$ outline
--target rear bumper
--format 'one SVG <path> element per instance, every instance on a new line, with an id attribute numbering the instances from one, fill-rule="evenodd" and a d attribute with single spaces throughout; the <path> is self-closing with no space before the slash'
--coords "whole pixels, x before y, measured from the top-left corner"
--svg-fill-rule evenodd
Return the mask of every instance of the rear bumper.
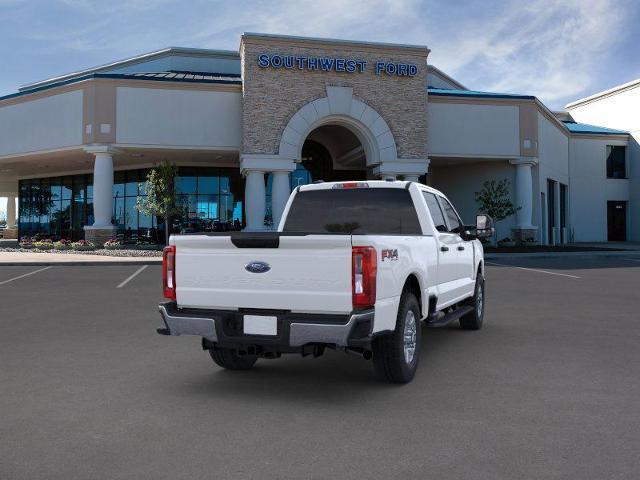
<path id="1" fill-rule="evenodd" d="M 375 310 L 357 311 L 344 315 L 318 314 L 299 314 L 286 311 L 260 310 L 235 311 L 192 309 L 178 309 L 175 302 L 167 302 L 159 305 L 159 309 L 166 328 L 158 329 L 158 333 L 165 335 L 194 335 L 199 336 L 223 348 L 232 348 L 250 346 L 261 346 L 273 351 L 296 351 L 301 347 L 311 344 L 334 345 L 340 347 L 367 348 L 370 346 Z M 277 335 L 249 335 L 243 333 L 243 319 L 245 314 L 272 316 L 277 317 Z"/>

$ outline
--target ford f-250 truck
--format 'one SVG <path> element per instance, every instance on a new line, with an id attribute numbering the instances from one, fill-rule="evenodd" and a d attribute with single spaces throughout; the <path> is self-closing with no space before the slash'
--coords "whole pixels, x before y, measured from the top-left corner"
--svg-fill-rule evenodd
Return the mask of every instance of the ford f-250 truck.
<path id="1" fill-rule="evenodd" d="M 383 378 L 393 382 L 409 382 L 413 377 L 419 361 L 421 345 L 421 320 L 428 326 L 444 326 L 457 319 L 463 329 L 477 330 L 482 327 L 484 311 L 484 272 L 483 249 L 478 237 L 491 235 L 493 227 L 490 217 L 478 214 L 475 226 L 464 226 L 454 208 L 442 193 L 419 183 L 402 181 L 322 182 L 298 187 L 290 195 L 277 231 L 257 232 L 208 233 L 173 235 L 164 251 L 163 268 L 164 296 L 171 300 L 158 306 L 166 327 L 157 330 L 163 335 L 198 335 L 215 363 L 227 369 L 242 370 L 251 368 L 258 358 L 278 358 L 284 353 L 320 356 L 326 348 L 338 349 L 372 359 L 376 372 Z"/>

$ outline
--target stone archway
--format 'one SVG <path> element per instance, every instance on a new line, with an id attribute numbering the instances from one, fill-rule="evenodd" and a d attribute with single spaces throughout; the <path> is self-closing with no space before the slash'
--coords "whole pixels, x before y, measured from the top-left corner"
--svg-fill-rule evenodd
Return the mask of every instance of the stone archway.
<path id="1" fill-rule="evenodd" d="M 346 87 L 326 86 L 327 96 L 307 103 L 293 115 L 284 129 L 281 138 L 278 153 L 280 157 L 290 159 L 294 161 L 300 161 L 303 145 L 309 134 L 314 130 L 324 125 L 340 125 L 350 130 L 358 139 L 362 145 L 365 152 L 366 161 L 368 166 L 378 165 L 397 161 L 397 150 L 395 140 L 387 123 L 381 115 L 365 103 L 353 97 L 352 88 Z"/>
<path id="2" fill-rule="evenodd" d="M 417 181 L 419 176 L 427 172 L 429 160 L 415 158 L 399 159 L 395 138 L 388 124 L 378 112 L 362 101 L 353 96 L 353 89 L 349 87 L 326 86 L 327 96 L 309 102 L 292 115 L 282 132 L 277 154 L 246 153 L 241 155 L 240 164 L 241 171 L 246 178 L 245 203 L 247 230 L 260 230 L 265 229 L 264 223 L 266 208 L 265 173 L 273 173 L 271 201 L 273 224 L 272 228 L 276 228 L 284 210 L 290 191 L 289 178 L 290 172 L 294 170 L 296 162 L 300 162 L 304 142 L 312 131 L 325 125 L 338 125 L 346 128 L 358 138 L 365 152 L 366 166 L 371 168 L 373 175 L 386 179 L 394 179 L 400 176 L 408 180 Z"/>

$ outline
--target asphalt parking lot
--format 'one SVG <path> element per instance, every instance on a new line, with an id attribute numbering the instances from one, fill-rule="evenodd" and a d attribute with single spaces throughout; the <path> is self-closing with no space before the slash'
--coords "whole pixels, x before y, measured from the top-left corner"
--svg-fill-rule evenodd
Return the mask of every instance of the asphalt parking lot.
<path id="1" fill-rule="evenodd" d="M 331 351 L 318 359 L 290 356 L 277 360 L 261 360 L 250 372 L 228 372 L 216 367 L 194 337 L 160 337 L 154 330 L 161 325 L 156 306 L 160 299 L 160 266 L 108 266 L 0 267 L 0 479 L 112 479 L 287 478 L 588 479 L 637 478 L 640 471 L 640 257 L 599 258 L 567 257 L 555 259 L 498 259 L 487 267 L 487 309 L 483 331 L 470 332 L 454 327 L 424 330 L 420 367 L 413 383 L 401 387 L 376 381 L 369 361 Z"/>

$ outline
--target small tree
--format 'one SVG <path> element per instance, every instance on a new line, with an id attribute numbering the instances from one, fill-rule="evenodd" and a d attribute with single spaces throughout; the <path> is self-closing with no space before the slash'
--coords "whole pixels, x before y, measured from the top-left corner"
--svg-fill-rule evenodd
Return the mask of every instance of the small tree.
<path id="1" fill-rule="evenodd" d="M 511 201 L 509 181 L 506 178 L 498 181 L 492 180 L 483 182 L 483 187 L 481 191 L 475 193 L 475 199 L 479 206 L 482 212 L 490 216 L 496 223 L 503 220 L 516 213 L 521 207 L 515 207 Z"/>
<path id="2" fill-rule="evenodd" d="M 176 193 L 174 183 L 174 179 L 178 172 L 177 167 L 168 161 L 163 161 L 148 173 L 146 181 L 146 186 L 142 185 L 146 192 L 146 196 L 138 196 L 136 209 L 146 215 L 163 217 L 165 225 L 165 243 L 169 243 L 169 223 L 172 216 L 182 213 L 181 209 L 176 203 Z"/>

